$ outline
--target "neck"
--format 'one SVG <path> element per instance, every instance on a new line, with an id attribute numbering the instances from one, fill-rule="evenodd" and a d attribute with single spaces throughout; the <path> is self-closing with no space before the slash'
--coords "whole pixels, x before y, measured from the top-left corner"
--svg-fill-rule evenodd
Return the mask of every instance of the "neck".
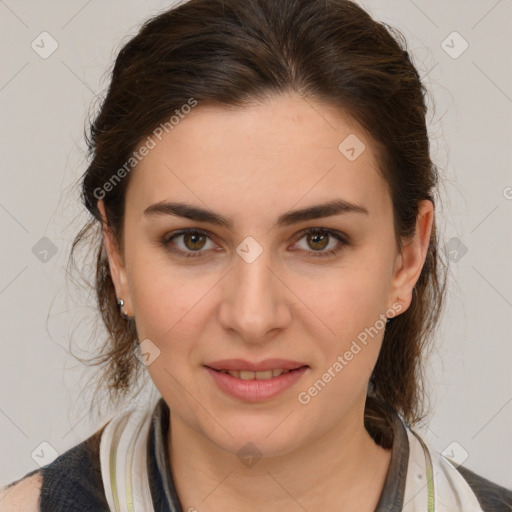
<path id="1" fill-rule="evenodd" d="M 282 511 L 333 509 L 343 503 L 345 510 L 374 511 L 382 491 L 389 466 L 392 451 L 383 449 L 375 443 L 364 427 L 364 409 L 355 411 L 317 439 L 297 450 L 278 456 L 261 458 L 255 465 L 244 466 L 236 454 L 221 449 L 202 434 L 171 413 L 169 436 L 169 456 L 175 485 L 184 510 L 219 511 L 251 510 Z"/>

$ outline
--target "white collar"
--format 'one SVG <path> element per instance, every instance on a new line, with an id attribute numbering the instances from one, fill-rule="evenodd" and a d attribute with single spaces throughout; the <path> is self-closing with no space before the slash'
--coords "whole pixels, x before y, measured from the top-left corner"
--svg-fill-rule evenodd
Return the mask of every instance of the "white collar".
<path id="1" fill-rule="evenodd" d="M 405 490 L 403 512 L 483 512 L 475 495 L 466 481 L 456 468 L 447 458 L 428 447 L 424 440 L 410 428 L 406 427 L 409 444 L 409 456 Z"/>
<path id="2" fill-rule="evenodd" d="M 102 479 L 107 501 L 111 512 L 150 512 L 154 511 L 149 482 L 147 464 L 147 449 L 153 409 L 137 407 L 116 416 L 108 423 L 103 432 L 100 445 L 100 459 Z M 483 512 L 474 493 L 464 478 L 449 460 L 428 447 L 418 434 L 405 425 L 409 446 L 409 456 L 402 512 Z"/>

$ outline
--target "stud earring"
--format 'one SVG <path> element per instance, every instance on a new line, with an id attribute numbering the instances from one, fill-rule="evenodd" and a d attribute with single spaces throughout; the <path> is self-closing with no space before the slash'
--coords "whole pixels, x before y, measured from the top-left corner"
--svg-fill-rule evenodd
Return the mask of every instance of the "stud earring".
<path id="1" fill-rule="evenodd" d="M 120 314 L 124 320 L 126 320 L 130 318 L 124 311 L 123 306 L 124 308 L 124 300 L 122 299 L 118 299 L 117 301 L 117 305 L 120 312 Z"/>

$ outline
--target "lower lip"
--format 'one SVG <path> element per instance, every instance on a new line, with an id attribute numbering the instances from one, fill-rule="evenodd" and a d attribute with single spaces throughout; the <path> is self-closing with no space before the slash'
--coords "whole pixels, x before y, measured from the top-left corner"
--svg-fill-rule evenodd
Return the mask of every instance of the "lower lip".
<path id="1" fill-rule="evenodd" d="M 251 402 L 257 402 L 269 399 L 292 387 L 303 375 L 309 367 L 305 366 L 300 368 L 270 379 L 264 380 L 244 380 L 233 377 L 229 374 L 220 372 L 207 367 L 206 368 L 219 388 L 225 393 L 233 397 Z"/>

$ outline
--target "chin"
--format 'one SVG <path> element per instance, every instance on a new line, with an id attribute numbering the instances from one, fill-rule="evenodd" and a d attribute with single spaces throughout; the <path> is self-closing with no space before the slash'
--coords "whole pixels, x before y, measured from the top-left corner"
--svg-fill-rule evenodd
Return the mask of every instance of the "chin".
<path id="1" fill-rule="evenodd" d="M 247 453 L 247 455 L 260 456 L 271 457 L 284 455 L 294 450 L 300 444 L 299 427 L 296 423 L 296 417 L 293 422 L 289 419 L 284 421 L 288 413 L 260 414 L 259 416 L 252 414 L 241 414 L 237 416 L 233 414 L 228 417 L 217 416 L 216 418 L 222 426 L 212 431 L 212 421 L 205 425 L 202 433 L 215 444 L 224 450 L 240 457 Z"/>

